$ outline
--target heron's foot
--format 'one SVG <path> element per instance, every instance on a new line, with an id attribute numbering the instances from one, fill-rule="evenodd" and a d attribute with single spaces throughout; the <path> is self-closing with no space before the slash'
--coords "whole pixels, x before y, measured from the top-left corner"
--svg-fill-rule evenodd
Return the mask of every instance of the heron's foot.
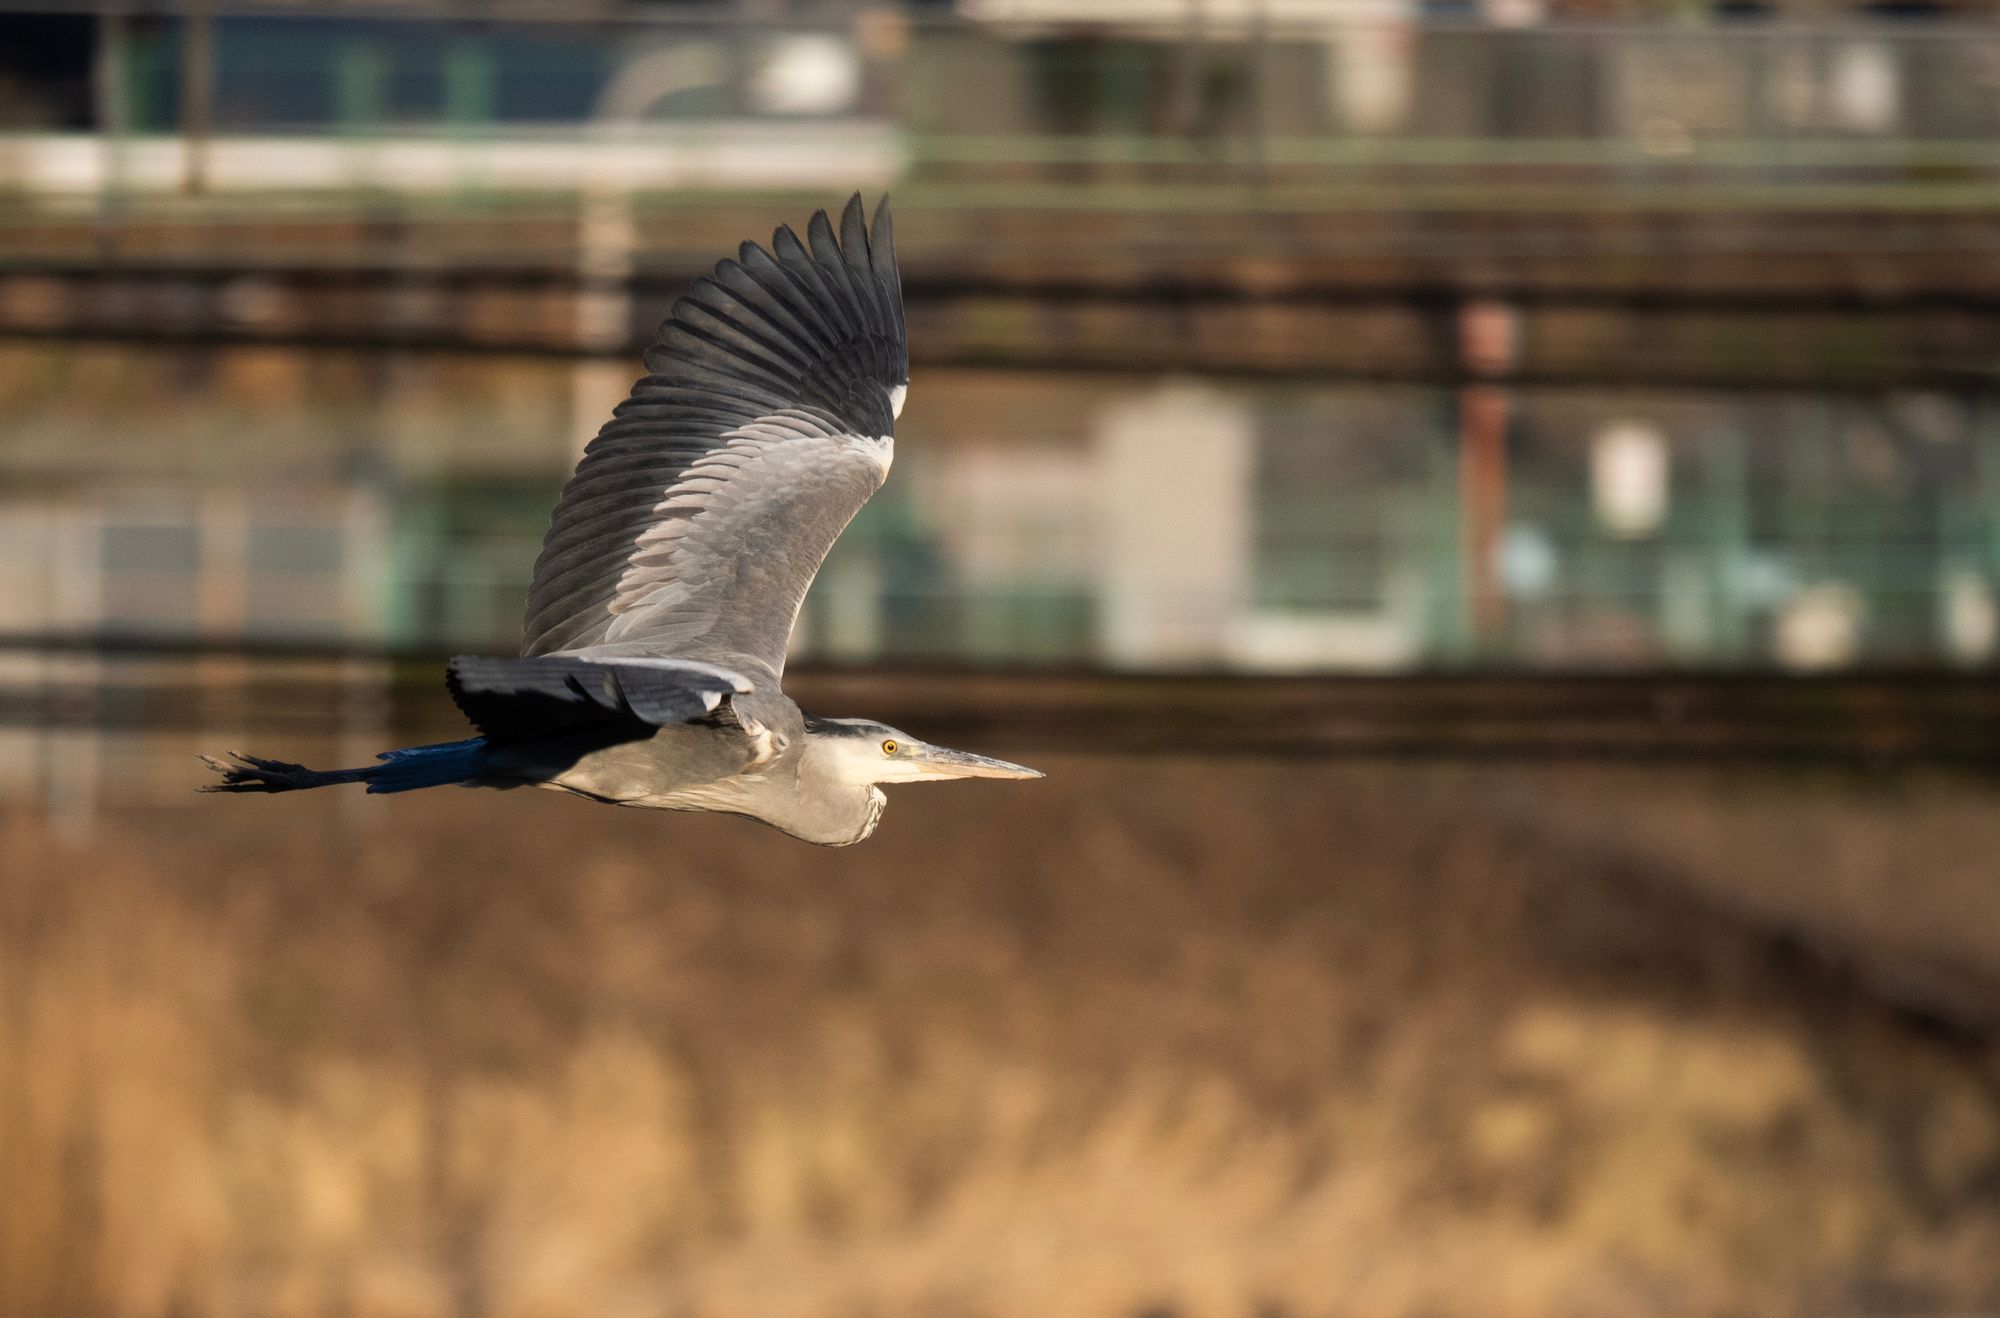
<path id="1" fill-rule="evenodd" d="M 202 785 L 196 790 L 206 792 L 280 792 L 315 787 L 325 784 L 326 775 L 297 764 L 253 756 L 239 751 L 228 751 L 228 760 L 204 754 L 199 757 L 204 764 L 222 777 L 222 782 Z"/>

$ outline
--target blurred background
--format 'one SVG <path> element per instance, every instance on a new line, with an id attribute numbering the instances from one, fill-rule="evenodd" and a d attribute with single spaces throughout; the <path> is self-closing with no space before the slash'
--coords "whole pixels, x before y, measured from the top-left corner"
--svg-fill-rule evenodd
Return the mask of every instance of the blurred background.
<path id="1" fill-rule="evenodd" d="M 1981 1314 L 2000 1305 L 2000 25 L 1985 5 L 1892 0 L 987 0 L 895 5 L 0 0 L 0 1312 L 9 1315 L 559 1315 L 1290 1318 L 1324 1315 Z M 839 543 L 805 608 L 793 674 L 803 704 L 1038 765 L 1047 782 L 898 791 L 875 840 L 825 853 L 738 820 L 592 809 L 542 793 L 204 799 L 193 752 L 236 746 L 319 764 L 461 734 L 438 669 L 452 651 L 509 652 L 553 496 L 677 293 L 721 255 L 855 191 L 894 194 L 914 363 L 895 476 Z"/>

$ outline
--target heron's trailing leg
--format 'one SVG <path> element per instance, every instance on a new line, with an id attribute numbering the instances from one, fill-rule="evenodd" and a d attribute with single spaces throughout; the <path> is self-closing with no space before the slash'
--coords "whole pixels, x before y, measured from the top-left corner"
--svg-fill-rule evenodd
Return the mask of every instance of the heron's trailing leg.
<path id="1" fill-rule="evenodd" d="M 370 768 L 323 771 L 310 769 L 298 764 L 253 756 L 230 750 L 227 760 L 206 755 L 200 757 L 207 766 L 222 776 L 222 782 L 203 786 L 197 790 L 209 792 L 282 792 L 354 782 L 365 782 Z"/>
<path id="2" fill-rule="evenodd" d="M 487 744 L 482 737 L 465 741 L 394 750 L 383 753 L 375 766 L 323 771 L 288 762 L 229 752 L 229 760 L 203 755 L 202 762 L 222 776 L 221 782 L 198 789 L 211 792 L 274 793 L 362 782 L 370 793 L 391 793 L 466 782 L 478 777 L 484 764 Z"/>

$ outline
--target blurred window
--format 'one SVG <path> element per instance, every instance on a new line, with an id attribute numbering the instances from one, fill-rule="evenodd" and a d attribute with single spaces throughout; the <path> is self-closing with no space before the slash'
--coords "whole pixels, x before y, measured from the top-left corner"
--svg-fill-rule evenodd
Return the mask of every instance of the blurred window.
<path id="1" fill-rule="evenodd" d="M 110 629 L 192 634 L 198 629 L 200 609 L 201 532 L 194 523 L 114 522 L 106 524 L 100 537 L 103 624 Z"/>
<path id="2" fill-rule="evenodd" d="M 253 526 L 249 541 L 249 559 L 254 572 L 265 575 L 301 574 L 338 576 L 343 570 L 345 551 L 342 529 L 335 525 Z"/>
<path id="3" fill-rule="evenodd" d="M 192 575 L 200 568 L 200 530 L 192 525 L 114 525 L 105 527 L 103 542 L 103 565 L 108 574 L 135 575 L 139 574 Z"/>
<path id="4" fill-rule="evenodd" d="M 274 636 L 334 636 L 345 632 L 348 616 L 345 571 L 347 557 L 344 528 L 336 522 L 252 525 L 247 538 L 246 625 L 259 633 Z"/>

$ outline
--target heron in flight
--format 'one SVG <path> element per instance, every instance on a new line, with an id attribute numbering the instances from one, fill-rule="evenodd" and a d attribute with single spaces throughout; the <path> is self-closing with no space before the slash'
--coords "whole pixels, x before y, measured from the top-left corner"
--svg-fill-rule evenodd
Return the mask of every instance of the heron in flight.
<path id="1" fill-rule="evenodd" d="M 591 443 L 561 495 L 532 577 L 520 657 L 457 656 L 447 663 L 446 686 L 479 735 L 462 741 L 387 751 L 370 767 L 324 771 L 238 753 L 204 760 L 223 777 L 214 792 L 279 792 L 356 782 L 379 794 L 448 785 L 541 786 L 620 806 L 745 814 L 817 845 L 851 845 L 874 832 L 886 804 L 881 784 L 961 778 L 1039 778 L 1034 769 L 929 744 L 876 721 L 810 716 L 780 689 L 788 642 L 807 589 L 838 535 L 887 476 L 909 375 L 904 316 L 887 199 L 869 224 L 856 194 L 835 227 L 823 210 L 812 217 L 804 238 L 781 226 L 768 249 L 747 242 L 675 304 L 645 360 L 647 372 Z"/>

